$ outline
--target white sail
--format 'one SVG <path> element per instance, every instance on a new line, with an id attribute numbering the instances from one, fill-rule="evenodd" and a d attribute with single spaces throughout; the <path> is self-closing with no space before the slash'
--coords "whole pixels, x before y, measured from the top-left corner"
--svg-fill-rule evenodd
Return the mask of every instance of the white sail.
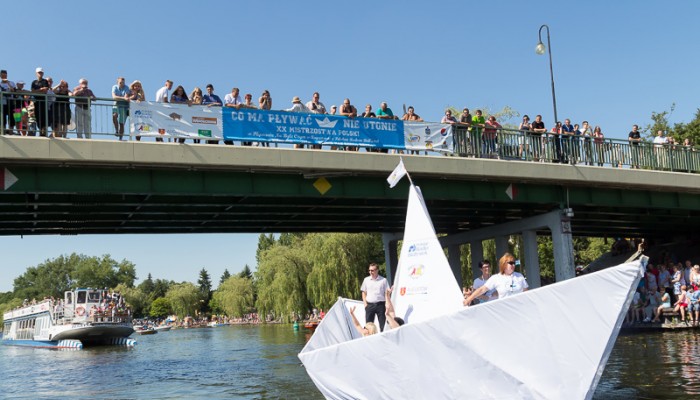
<path id="1" fill-rule="evenodd" d="M 419 188 L 411 184 L 410 189 L 404 236 L 397 269 L 394 281 L 394 290 L 392 294 L 392 299 L 397 316 L 403 318 L 406 323 L 414 323 L 462 309 L 463 296 L 461 290 L 451 270 L 443 249 L 438 240 L 423 198 Z"/>

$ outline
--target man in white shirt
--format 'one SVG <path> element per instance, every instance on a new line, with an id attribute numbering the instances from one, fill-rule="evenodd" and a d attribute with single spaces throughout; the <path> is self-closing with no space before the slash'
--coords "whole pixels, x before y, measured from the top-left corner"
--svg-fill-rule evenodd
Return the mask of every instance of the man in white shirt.
<path id="1" fill-rule="evenodd" d="M 491 266 L 489 261 L 484 260 L 479 263 L 479 267 L 482 273 L 481 277 L 475 279 L 473 285 L 473 289 L 475 290 L 483 286 L 486 281 L 491 277 L 491 272 L 490 270 Z M 490 290 L 483 295 L 478 298 L 479 302 L 482 303 L 493 300 L 497 299 L 498 297 L 496 290 Z"/>
<path id="2" fill-rule="evenodd" d="M 165 86 L 159 89 L 156 93 L 155 102 L 166 103 L 168 103 L 170 98 L 170 93 L 169 93 L 174 83 L 170 80 L 166 80 L 165 85 Z"/>
<path id="3" fill-rule="evenodd" d="M 369 266 L 369 276 L 365 278 L 361 286 L 362 297 L 365 307 L 366 322 L 374 322 L 375 316 L 378 320 L 381 332 L 383 331 L 386 319 L 386 314 L 385 293 L 388 288 L 388 281 L 378 273 L 378 265 L 372 262 Z"/>
<path id="4" fill-rule="evenodd" d="M 657 133 L 657 136 L 654 138 L 653 143 L 656 145 L 660 145 L 667 144 L 668 142 L 668 138 L 664 135 L 664 131 L 663 130 L 659 130 Z"/>
<path id="5" fill-rule="evenodd" d="M 236 108 L 240 108 L 243 103 L 239 94 L 239 89 L 235 87 L 234 87 L 231 92 L 224 97 L 224 106 L 227 107 Z"/>
<path id="6" fill-rule="evenodd" d="M 325 105 L 321 102 L 320 101 L 320 95 L 318 92 L 314 92 L 312 98 L 313 99 L 306 103 L 306 107 L 310 110 L 311 113 L 322 114 L 326 114 L 326 110 Z"/>
<path id="7" fill-rule="evenodd" d="M 656 154 L 656 159 L 658 166 L 663 168 L 667 166 L 667 159 L 668 155 L 664 147 L 669 143 L 668 138 L 664 134 L 664 130 L 658 130 L 657 135 L 653 140 L 654 146 L 654 150 Z"/>

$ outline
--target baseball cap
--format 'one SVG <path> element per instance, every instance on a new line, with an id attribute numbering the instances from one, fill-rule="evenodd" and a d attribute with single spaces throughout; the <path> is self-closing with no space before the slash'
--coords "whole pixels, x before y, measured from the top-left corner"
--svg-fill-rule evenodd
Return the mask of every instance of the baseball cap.
<path id="1" fill-rule="evenodd" d="M 35 71 L 36 71 L 36 73 L 42 72 L 40 73 L 43 73 L 44 72 L 42 67 L 37 67 Z"/>

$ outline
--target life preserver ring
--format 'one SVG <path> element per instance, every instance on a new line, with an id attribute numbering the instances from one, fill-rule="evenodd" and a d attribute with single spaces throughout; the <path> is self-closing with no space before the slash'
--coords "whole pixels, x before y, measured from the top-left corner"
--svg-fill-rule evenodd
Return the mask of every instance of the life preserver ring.
<path id="1" fill-rule="evenodd" d="M 84 316 L 85 314 L 85 308 L 81 306 L 80 306 L 76 308 L 76 314 L 79 316 Z"/>

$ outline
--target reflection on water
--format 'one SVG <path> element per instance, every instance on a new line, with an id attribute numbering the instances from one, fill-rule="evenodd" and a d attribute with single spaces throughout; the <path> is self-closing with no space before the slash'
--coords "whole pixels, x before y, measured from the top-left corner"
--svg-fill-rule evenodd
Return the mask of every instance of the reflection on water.
<path id="1" fill-rule="evenodd" d="M 89 399 L 97 398 L 180 399 L 233 399 L 322 399 L 296 356 L 305 343 L 304 334 L 293 331 L 291 326 L 269 325 L 265 326 L 239 326 L 178 330 L 147 336 L 137 336 L 138 343 L 134 349 L 123 347 L 100 347 L 68 352 L 7 346 L 0 346 L 0 398 L 66 398 Z"/>
<path id="2" fill-rule="evenodd" d="M 150 336 L 137 336 L 138 343 L 135 348 L 119 347 L 88 348 L 81 351 L 58 351 L 0 346 L 0 397 L 32 399 L 41 398 L 111 399 L 116 398 L 139 399 L 322 399 L 296 356 L 309 338 L 305 330 L 295 332 L 290 325 L 267 325 L 263 326 L 239 326 L 199 329 L 175 330 Z M 669 332 L 619 337 L 595 395 L 593 399 L 675 399 L 700 395 L 700 332 Z"/>
<path id="3" fill-rule="evenodd" d="M 696 331 L 677 331 L 673 332 L 640 334 L 619 336 L 595 395 L 593 399 L 664 399 L 693 398 L 700 393 L 700 333 Z"/>

